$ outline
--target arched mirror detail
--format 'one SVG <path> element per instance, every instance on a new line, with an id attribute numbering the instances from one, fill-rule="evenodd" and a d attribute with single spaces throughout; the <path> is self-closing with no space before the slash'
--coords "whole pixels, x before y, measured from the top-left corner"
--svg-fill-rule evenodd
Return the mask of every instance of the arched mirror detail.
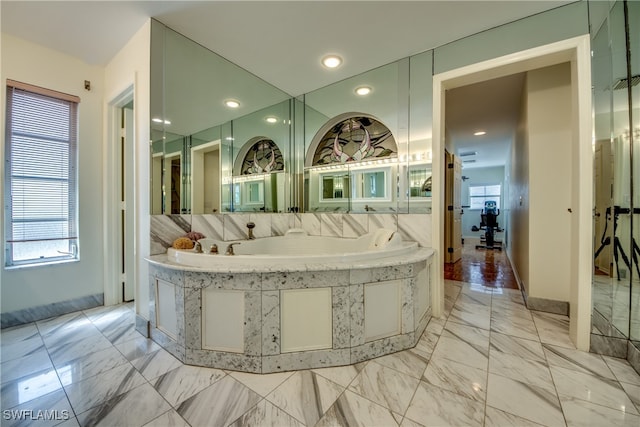
<path id="1" fill-rule="evenodd" d="M 345 163 L 393 157 L 397 157 L 398 148 L 394 137 L 390 130 L 379 121 L 369 116 L 361 115 L 356 115 L 345 118 L 337 118 L 332 120 L 320 130 L 314 139 L 317 145 L 310 162 L 309 166 L 316 166 L 337 163 Z"/>
<path id="2" fill-rule="evenodd" d="M 256 137 L 246 143 L 249 147 L 244 157 L 238 156 L 238 160 L 242 159 L 241 163 L 237 163 L 235 169 L 236 173 L 233 175 L 247 175 L 251 174 L 276 172 L 284 170 L 284 159 L 281 151 L 274 141 L 265 137 Z"/>

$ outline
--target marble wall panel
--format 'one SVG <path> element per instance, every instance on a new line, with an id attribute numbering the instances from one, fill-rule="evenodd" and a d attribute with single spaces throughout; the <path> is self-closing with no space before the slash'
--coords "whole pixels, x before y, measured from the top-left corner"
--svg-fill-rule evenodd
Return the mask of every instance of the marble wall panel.
<path id="1" fill-rule="evenodd" d="M 165 253 L 167 248 L 172 246 L 173 241 L 179 237 L 183 236 L 191 230 L 191 215 L 152 215 L 150 218 L 150 255 Z"/>
<path id="2" fill-rule="evenodd" d="M 207 214 L 203 215 L 192 215 L 192 231 L 200 232 L 208 238 L 218 240 L 224 240 L 224 219 L 225 215 L 221 214 Z"/>
<path id="3" fill-rule="evenodd" d="M 327 270 L 323 271 L 311 271 L 289 272 L 274 272 L 262 273 L 262 290 L 293 289 L 297 289 L 321 287 L 334 286 L 346 286 L 349 282 L 349 270 Z"/>
<path id="4" fill-rule="evenodd" d="M 339 349 L 337 350 L 317 350 L 301 352 L 287 353 L 271 356 L 264 356 L 262 363 L 262 373 L 269 373 L 303 369 L 307 369 L 310 365 L 318 368 L 334 366 L 346 365 L 350 363 L 350 353 L 349 349 Z"/>
<path id="5" fill-rule="evenodd" d="M 262 355 L 275 355 L 280 353 L 280 344 L 281 340 L 280 327 L 280 291 L 275 290 L 271 291 L 262 291 Z"/>
<path id="6" fill-rule="evenodd" d="M 368 214 L 344 214 L 342 217 L 342 237 L 347 238 L 355 238 L 359 237 L 368 233 L 369 229 L 369 223 Z"/>
<path id="7" fill-rule="evenodd" d="M 249 291 L 245 293 L 245 305 L 244 340 L 245 356 L 260 356 L 262 352 L 262 327 L 261 323 L 262 317 L 262 296 L 260 291 Z"/>
<path id="8" fill-rule="evenodd" d="M 404 241 L 416 241 L 422 247 L 432 247 L 432 239 L 431 226 L 432 216 L 429 214 L 404 214 L 402 215 L 398 215 L 398 230 Z"/>
<path id="9" fill-rule="evenodd" d="M 333 287 L 332 289 L 333 339 L 333 349 L 349 348 L 351 342 L 350 329 L 351 326 L 350 321 L 349 286 L 343 286 L 341 287 Z"/>

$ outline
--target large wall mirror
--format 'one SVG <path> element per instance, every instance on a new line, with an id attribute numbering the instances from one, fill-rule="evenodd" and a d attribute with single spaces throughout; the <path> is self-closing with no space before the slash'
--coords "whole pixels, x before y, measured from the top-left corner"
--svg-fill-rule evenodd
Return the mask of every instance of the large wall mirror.
<path id="1" fill-rule="evenodd" d="M 286 211 L 290 204 L 290 192 L 284 174 L 290 166 L 290 96 L 209 50 L 156 21 L 152 21 L 151 38 L 151 200 L 152 214 L 198 214 L 243 211 Z M 256 164 L 254 180 L 260 180 L 260 184 L 248 184 L 247 173 L 237 173 L 234 169 L 238 156 L 244 154 L 257 138 L 269 139 L 279 148 L 279 169 L 265 169 Z M 255 157 L 259 164 L 264 159 Z"/>
<path id="2" fill-rule="evenodd" d="M 640 105 L 640 63 L 636 57 L 627 69 L 626 40 L 627 35 L 633 51 L 637 51 L 640 44 L 640 3 L 628 2 L 628 35 L 625 30 L 625 18 L 623 1 L 599 6 L 605 6 L 602 23 L 593 23 L 592 43 L 593 59 L 592 64 L 594 119 L 594 259 L 592 329 L 594 334 L 608 337 L 630 339 L 640 349 L 640 268 L 638 264 L 640 257 L 640 177 Z M 597 16 L 595 8 L 591 16 Z"/>
<path id="3" fill-rule="evenodd" d="M 427 213 L 431 208 L 432 51 L 427 52 L 386 65 L 306 94 L 296 99 L 160 23 L 153 20 L 151 55 L 151 198 L 152 214 L 204 214 L 234 212 L 334 212 Z M 331 161 L 331 153 L 334 148 L 337 152 Z"/>
<path id="4" fill-rule="evenodd" d="M 309 212 L 353 212 L 408 213 L 431 212 L 431 121 L 432 52 L 427 52 L 380 67 L 309 93 L 304 96 L 304 148 L 298 151 L 299 161 L 304 167 L 304 211 Z"/>

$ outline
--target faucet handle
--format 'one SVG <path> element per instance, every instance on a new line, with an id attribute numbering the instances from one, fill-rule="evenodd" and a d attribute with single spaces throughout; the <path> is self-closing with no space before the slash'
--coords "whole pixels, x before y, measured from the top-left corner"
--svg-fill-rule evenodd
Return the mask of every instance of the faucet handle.
<path id="1" fill-rule="evenodd" d="M 218 248 L 217 244 L 214 244 L 210 246 L 209 253 L 212 254 L 218 254 Z"/>
<path id="2" fill-rule="evenodd" d="M 225 253 L 225 255 L 235 255 L 234 251 L 233 246 L 242 243 L 240 242 L 233 242 L 235 243 L 230 243 L 227 247 Z"/>
<path id="3" fill-rule="evenodd" d="M 196 241 L 194 247 L 194 251 L 197 253 L 202 253 L 202 246 L 200 242 L 198 241 Z"/>

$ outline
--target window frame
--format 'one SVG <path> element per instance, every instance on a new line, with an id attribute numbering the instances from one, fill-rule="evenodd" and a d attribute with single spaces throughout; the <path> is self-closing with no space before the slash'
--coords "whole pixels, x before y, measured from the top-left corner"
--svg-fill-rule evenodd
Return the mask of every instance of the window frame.
<path id="1" fill-rule="evenodd" d="M 485 201 L 490 200 L 496 200 L 498 209 L 501 209 L 502 205 L 502 200 L 503 196 L 502 191 L 502 183 L 488 183 L 486 184 L 469 184 L 468 190 L 469 196 L 469 209 L 476 210 L 480 210 L 484 209 L 484 202 L 482 207 L 478 208 L 473 206 L 472 200 L 481 198 Z M 472 196 L 472 188 L 485 188 L 485 194 L 481 196 Z M 486 194 L 486 187 L 499 187 L 499 194 Z"/>
<path id="2" fill-rule="evenodd" d="M 5 256 L 4 269 L 10 269 L 80 261 L 79 241 L 78 158 L 79 97 L 29 84 L 7 79 L 6 83 L 4 200 L 5 206 L 5 218 L 4 236 Z M 50 109 L 39 110 L 43 117 L 52 116 L 52 122 L 61 126 L 57 134 L 46 133 L 52 128 L 39 128 L 43 121 L 32 122 L 20 121 L 29 118 L 16 111 L 25 105 L 14 105 L 21 97 L 29 102 L 53 102 Z M 33 243 L 31 258 L 16 256 L 15 245 Z M 58 187 L 56 202 L 54 209 L 46 198 L 46 182 Z M 49 155 L 36 156 L 30 145 L 51 144 Z M 42 169 L 43 164 L 59 166 L 58 176 L 47 175 L 49 168 Z M 48 249 L 33 247 L 39 245 L 46 245 L 45 241 L 59 244 Z M 21 224 L 25 229 L 20 237 L 16 235 L 16 224 Z M 55 123 L 54 107 L 60 108 L 59 122 Z M 12 189 L 21 187 L 23 194 L 16 194 Z M 47 228 L 47 222 L 56 223 L 56 227 Z M 40 158 L 50 162 L 37 165 Z M 24 161 L 27 157 L 28 152 L 29 163 Z M 41 209 L 46 205 L 50 209 Z M 60 255 L 53 255 L 53 250 Z M 15 173 L 16 168 L 22 172 Z"/>

